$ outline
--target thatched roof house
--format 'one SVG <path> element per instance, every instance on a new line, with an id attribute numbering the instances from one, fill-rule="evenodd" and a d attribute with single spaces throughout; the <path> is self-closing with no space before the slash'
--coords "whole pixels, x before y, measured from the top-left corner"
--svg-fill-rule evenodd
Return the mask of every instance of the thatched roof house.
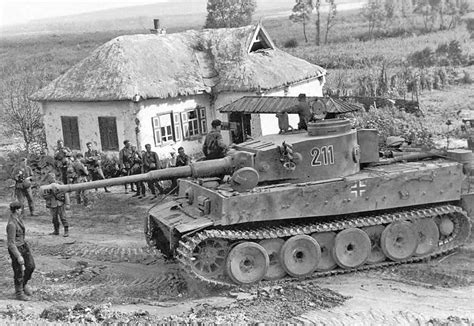
<path id="1" fill-rule="evenodd" d="M 191 30 L 181 33 L 158 35 L 129 35 L 117 37 L 96 49 L 93 53 L 34 95 L 33 99 L 41 101 L 94 101 L 133 100 L 137 94 L 143 99 L 184 96 L 214 91 L 244 91 L 269 90 L 324 75 L 326 70 L 290 55 L 276 48 L 270 39 L 264 40 L 273 50 L 259 49 L 253 52 L 251 48 L 254 42 L 255 33 L 264 29 L 253 26 L 237 28 L 212 29 L 200 31 Z"/>
<path id="2" fill-rule="evenodd" d="M 207 132 L 207 126 L 214 117 L 223 118 L 216 109 L 242 96 L 258 94 L 275 96 L 274 92 L 296 93 L 302 91 L 291 87 L 312 82 L 322 87 L 325 70 L 282 51 L 277 48 L 261 25 L 229 29 L 215 29 L 168 34 L 128 35 L 118 37 L 104 44 L 61 76 L 33 95 L 32 99 L 42 102 L 44 113 L 55 111 L 55 115 L 64 114 L 64 108 L 77 107 L 68 115 L 77 114 L 83 109 L 89 108 L 88 114 L 112 116 L 113 112 L 106 110 L 104 103 L 114 103 L 113 107 L 118 111 L 117 100 L 124 104 L 123 110 L 131 112 L 130 121 L 149 121 L 150 116 L 160 116 L 159 106 L 170 100 L 182 103 L 192 99 L 192 109 L 205 107 L 206 118 L 199 116 L 199 135 Z M 178 121 L 176 116 L 172 119 L 173 139 L 176 143 L 187 139 L 184 128 L 188 120 Z M 168 140 L 162 143 L 159 139 L 162 135 L 159 127 L 152 126 L 154 131 L 150 130 L 145 133 L 148 139 L 141 140 L 150 144 L 155 138 L 155 148 L 172 143 Z M 117 126 L 118 132 L 117 140 L 133 138 L 136 127 L 134 123 L 127 125 Z M 62 137 L 58 130 L 49 134 L 47 120 L 47 137 L 52 139 L 63 138 L 68 142 L 64 129 L 74 126 L 74 122 L 65 123 L 57 117 L 55 123 L 63 125 Z M 74 147 L 82 149 L 88 140 L 73 136 L 79 139 Z M 177 112 L 190 109 L 177 107 L 172 111 Z M 100 147 L 101 142 L 96 131 L 97 139 L 93 140 Z M 175 133 L 181 133 L 178 128 L 183 129 L 183 138 Z M 112 150 L 109 146 L 102 146 L 104 150 Z M 232 94 L 227 100 L 224 94 Z M 81 131 L 80 120 L 77 128 Z M 83 107 L 79 109 L 81 102 Z"/>

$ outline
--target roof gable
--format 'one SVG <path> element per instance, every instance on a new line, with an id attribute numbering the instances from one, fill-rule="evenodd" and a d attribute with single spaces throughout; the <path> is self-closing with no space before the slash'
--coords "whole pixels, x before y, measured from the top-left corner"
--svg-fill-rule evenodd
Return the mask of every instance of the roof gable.
<path id="1" fill-rule="evenodd" d="M 191 30 L 186 32 L 162 35 L 150 34 L 120 36 L 100 46 L 87 57 L 42 89 L 32 95 L 32 99 L 42 101 L 98 101 L 131 100 L 135 98 L 162 98 L 191 95 L 205 92 L 244 91 L 268 90 L 323 75 L 326 70 L 282 51 L 277 48 L 262 26 L 260 25 L 225 29 L 208 29 L 200 31 Z"/>

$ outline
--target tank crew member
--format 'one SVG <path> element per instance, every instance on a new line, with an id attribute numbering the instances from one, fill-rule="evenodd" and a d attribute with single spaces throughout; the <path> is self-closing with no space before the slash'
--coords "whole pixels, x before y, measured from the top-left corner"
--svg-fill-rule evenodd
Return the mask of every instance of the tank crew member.
<path id="1" fill-rule="evenodd" d="M 100 154 L 97 150 L 92 148 L 92 142 L 87 142 L 86 145 L 88 149 L 84 154 L 86 165 L 89 171 L 89 175 L 92 181 L 99 180 L 104 180 L 105 178 L 102 168 L 100 156 Z M 104 187 L 105 192 L 111 192 L 106 188 L 108 187 Z"/>
<path id="2" fill-rule="evenodd" d="M 225 157 L 228 149 L 223 140 L 221 133 L 221 124 L 222 124 L 220 120 L 216 119 L 211 122 L 212 129 L 206 136 L 202 149 L 205 156 L 206 160 L 216 159 Z"/>
<path id="3" fill-rule="evenodd" d="M 301 129 L 307 130 L 307 123 L 312 120 L 313 115 L 311 107 L 308 102 L 307 104 L 306 98 L 306 94 L 302 93 L 298 95 L 298 104 L 295 105 L 285 109 L 280 112 L 283 113 L 298 113 L 299 117 L 298 130 L 303 130 Z"/>
<path id="4" fill-rule="evenodd" d="M 131 170 L 130 174 L 133 175 L 137 175 L 143 173 L 143 164 L 142 157 L 141 153 L 137 150 L 136 146 L 132 146 L 132 152 L 133 152 L 131 160 L 132 162 Z M 139 197 L 139 199 L 146 197 L 146 190 L 145 185 L 143 181 L 140 181 L 135 183 L 136 190 L 136 194 L 135 194 L 131 197 Z"/>
<path id="5" fill-rule="evenodd" d="M 54 158 L 56 162 L 56 166 L 59 171 L 61 174 L 61 179 L 64 184 L 68 184 L 67 171 L 68 167 L 70 164 L 70 158 L 72 154 L 71 150 L 67 147 L 65 147 L 63 141 L 58 139 L 57 143 L 57 147 L 54 156 Z"/>
<path id="6" fill-rule="evenodd" d="M 18 202 L 22 205 L 21 212 L 23 215 L 24 211 L 24 200 L 26 197 L 28 204 L 31 217 L 32 216 L 38 216 L 35 212 L 35 207 L 31 187 L 33 176 L 33 172 L 31 168 L 27 164 L 27 158 L 24 158 L 19 161 L 19 166 L 14 169 L 13 174 L 13 178 L 15 181 L 15 195 Z"/>
<path id="7" fill-rule="evenodd" d="M 75 159 L 72 164 L 73 170 L 73 174 L 72 183 L 78 183 L 87 182 L 89 174 L 86 167 L 83 163 L 84 159 L 82 153 L 77 153 Z M 83 203 L 87 208 L 89 204 L 89 199 L 87 195 L 87 190 L 76 191 L 76 197 L 78 205 L 79 204 Z"/>
<path id="8" fill-rule="evenodd" d="M 132 157 L 132 150 L 131 145 L 129 140 L 124 140 L 123 145 L 124 143 L 124 147 L 120 150 L 119 155 L 119 168 L 121 169 L 122 175 L 126 176 L 130 175 L 130 169 L 132 165 L 131 159 Z M 127 184 L 125 184 L 125 193 L 127 193 Z M 134 191 L 133 186 L 132 184 L 131 187 L 131 191 Z"/>
<path id="9" fill-rule="evenodd" d="M 60 220 L 64 228 L 64 237 L 69 237 L 69 226 L 66 215 L 65 209 L 70 210 L 70 205 L 69 194 L 67 193 L 61 192 L 56 189 L 52 189 L 50 193 L 45 196 L 46 203 L 46 207 L 50 209 L 54 230 L 50 235 L 59 235 Z M 61 184 L 61 182 L 57 181 L 54 173 L 48 173 L 48 180 L 49 184 L 56 183 Z"/>
<path id="10" fill-rule="evenodd" d="M 6 228 L 7 234 L 7 241 L 8 251 L 11 258 L 14 276 L 14 280 L 16 299 L 19 300 L 28 301 L 28 298 L 32 293 L 27 284 L 30 279 L 35 268 L 34 260 L 28 245 L 25 239 L 26 230 L 23 222 L 21 213 L 22 205 L 20 202 L 12 202 L 10 205 L 10 214 Z"/>
<path id="11" fill-rule="evenodd" d="M 146 173 L 153 170 L 157 170 L 161 168 L 159 158 L 157 153 L 151 150 L 151 145 L 146 143 L 145 148 L 146 150 L 142 157 L 143 165 L 143 172 Z M 157 195 L 156 190 L 158 189 L 161 194 L 164 190 L 157 180 L 152 180 L 148 181 L 148 186 L 154 196 L 152 199 L 156 199 Z"/>

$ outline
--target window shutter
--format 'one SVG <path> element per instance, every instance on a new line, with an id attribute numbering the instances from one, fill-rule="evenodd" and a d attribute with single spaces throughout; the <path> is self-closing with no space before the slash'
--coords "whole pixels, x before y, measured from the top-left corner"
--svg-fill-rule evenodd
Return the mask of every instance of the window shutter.
<path id="1" fill-rule="evenodd" d="M 199 112 L 200 128 L 201 135 L 207 133 L 207 125 L 206 112 L 206 108 L 204 107 L 200 107 L 198 108 Z"/>
<path id="2" fill-rule="evenodd" d="M 154 133 L 154 137 L 155 145 L 156 146 L 160 145 L 161 141 L 161 134 L 160 129 L 159 118 L 157 117 L 153 117 L 152 120 L 152 125 Z"/>
<path id="3" fill-rule="evenodd" d="M 116 122 L 116 117 L 98 117 L 100 135 L 102 147 L 102 150 L 106 151 L 107 150 L 118 150 L 119 148 L 117 131 Z"/>
<path id="4" fill-rule="evenodd" d="M 63 135 L 63 140 L 65 146 L 75 150 L 80 150 L 80 140 L 78 126 L 78 117 L 62 116 L 61 120 Z"/>
<path id="5" fill-rule="evenodd" d="M 175 141 L 181 141 L 182 130 L 181 125 L 181 121 L 180 114 L 178 113 L 174 113 L 173 115 L 173 119 L 174 131 Z"/>
<path id="6" fill-rule="evenodd" d="M 181 119 L 183 130 L 183 135 L 184 139 L 190 138 L 189 137 L 189 132 L 188 117 L 187 112 L 182 112 L 181 115 Z"/>

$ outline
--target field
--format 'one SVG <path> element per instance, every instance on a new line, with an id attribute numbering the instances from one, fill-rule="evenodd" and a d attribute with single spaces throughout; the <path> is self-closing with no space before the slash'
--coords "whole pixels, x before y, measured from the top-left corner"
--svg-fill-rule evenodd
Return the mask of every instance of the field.
<path id="1" fill-rule="evenodd" d="M 466 245 L 450 254 L 421 263 L 333 276 L 301 282 L 288 282 L 276 287 L 238 287 L 231 289 L 214 288 L 191 282 L 175 263 L 165 262 L 160 254 L 147 249 L 142 230 L 143 218 L 154 201 L 133 199 L 123 193 L 123 187 L 114 187 L 111 194 L 92 191 L 93 203 L 91 209 L 75 204 L 70 212 L 71 236 L 67 238 L 50 236 L 51 222 L 43 200 L 38 197 L 39 217 L 26 217 L 27 233 L 38 266 L 31 283 L 35 293 L 32 301 L 21 304 L 14 299 L 12 273 L 6 247 L 5 227 L 0 233 L 0 323 L 115 323 L 194 323 L 198 322 L 245 323 L 300 323 L 321 325 L 390 324 L 468 325 L 473 323 L 472 296 L 474 289 L 474 238 L 472 234 Z M 319 46 L 314 45 L 314 23 L 308 26 L 308 43 L 304 42 L 300 24 L 292 23 L 287 17 L 274 13 L 262 21 L 266 29 L 280 49 L 328 69 L 327 88 L 357 94 L 363 80 L 376 81 L 384 67 L 390 77 L 408 69 L 409 73 L 430 75 L 445 69 L 450 79 L 438 89 L 425 89 L 418 92 L 397 92 L 397 97 L 418 98 L 424 117 L 404 115 L 405 123 L 421 125 L 435 136 L 438 146 L 446 147 L 447 135 L 461 138 L 450 146 L 465 147 L 466 141 L 460 131 L 462 112 L 474 112 L 474 87 L 467 82 L 466 75 L 474 76 L 474 42 L 463 24 L 456 29 L 424 33 L 417 29 L 400 35 L 365 41 L 367 25 L 356 11 L 341 12 L 340 20 L 330 35 L 330 43 Z M 0 36 L 0 96 L 3 101 L 14 81 L 28 79 L 37 87 L 45 85 L 91 53 L 98 46 L 119 35 L 141 33 L 148 33 L 148 28 L 131 24 L 134 28 L 78 33 L 20 33 Z M 407 61 L 411 53 L 457 40 L 467 61 L 461 65 L 435 66 L 424 69 L 408 66 Z M 8 214 L 8 203 L 13 199 L 10 184 L 0 179 L 0 224 L 5 225 Z M 20 140 L 3 137 L 0 141 L 1 156 Z M 193 16 L 188 25 L 174 26 L 170 32 L 199 26 L 202 16 Z M 289 40 L 294 40 L 296 47 L 284 47 Z M 452 125 L 445 124 L 452 119 Z"/>

